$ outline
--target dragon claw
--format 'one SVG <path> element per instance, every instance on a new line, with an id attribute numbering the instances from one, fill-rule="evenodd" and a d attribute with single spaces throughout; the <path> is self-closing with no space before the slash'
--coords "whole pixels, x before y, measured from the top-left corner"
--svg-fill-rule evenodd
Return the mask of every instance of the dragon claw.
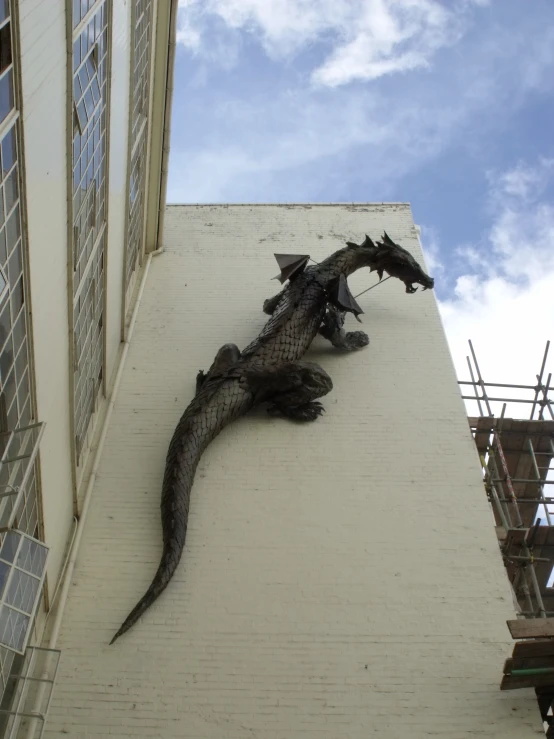
<path id="1" fill-rule="evenodd" d="M 274 417 L 279 417 L 286 418 L 297 421 L 309 422 L 314 421 L 326 410 L 321 403 L 317 401 L 312 401 L 298 406 L 288 406 L 276 404 L 270 406 L 267 410 L 268 414 Z"/>

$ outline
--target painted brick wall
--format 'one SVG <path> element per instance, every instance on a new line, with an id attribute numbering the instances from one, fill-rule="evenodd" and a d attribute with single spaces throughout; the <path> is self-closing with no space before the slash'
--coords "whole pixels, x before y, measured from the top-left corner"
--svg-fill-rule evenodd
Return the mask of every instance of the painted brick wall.
<path id="1" fill-rule="evenodd" d="M 421 739 L 425 737 L 523 739 L 542 735 L 540 719 L 532 692 L 499 693 L 502 665 L 512 646 L 504 621 L 514 613 L 474 450 L 432 291 L 407 296 L 401 283 L 391 280 L 360 298 L 372 344 L 357 354 L 341 355 L 318 338 L 310 354 L 333 376 L 334 390 L 323 400 L 328 412 L 313 425 L 295 425 L 259 412 L 232 425 L 211 445 L 200 464 L 192 497 L 189 535 L 182 563 L 170 587 L 136 626 L 110 648 L 108 641 L 152 579 L 161 549 L 159 495 L 167 445 L 180 414 L 192 396 L 196 371 L 209 365 L 217 348 L 227 340 L 244 347 L 263 325 L 262 301 L 278 290 L 273 252 L 308 252 L 318 261 L 348 240 L 380 235 L 383 228 L 421 259 L 410 209 L 405 205 L 360 206 L 180 206 L 168 208 L 164 254 L 153 261 L 106 446 L 61 633 L 62 665 L 45 736 L 93 737 L 236 738 Z M 350 278 L 354 294 L 377 280 L 366 272 Z"/>

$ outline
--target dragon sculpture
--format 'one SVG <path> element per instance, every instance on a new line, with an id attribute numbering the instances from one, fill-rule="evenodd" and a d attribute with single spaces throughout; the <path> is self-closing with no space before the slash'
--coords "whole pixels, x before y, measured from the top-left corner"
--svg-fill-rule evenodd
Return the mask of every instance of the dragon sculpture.
<path id="1" fill-rule="evenodd" d="M 315 421 L 324 410 L 319 400 L 332 390 L 332 380 L 321 366 L 301 359 L 318 333 L 339 349 L 350 351 L 365 347 L 370 338 L 362 331 L 344 332 L 345 313 L 352 312 L 356 318 L 363 312 L 348 289 L 347 278 L 357 270 L 368 267 L 382 278 L 384 272 L 405 282 L 407 293 L 415 292 L 414 282 L 426 289 L 434 287 L 434 280 L 425 273 L 410 253 L 391 240 L 385 232 L 383 241 L 373 242 L 367 235 L 362 244 L 349 243 L 319 264 L 308 266 L 309 255 L 275 255 L 281 268 L 280 281 L 289 283 L 275 296 L 265 301 L 262 310 L 271 317 L 256 339 L 241 352 L 235 344 L 226 344 L 220 349 L 207 373 L 200 371 L 196 379 L 196 394 L 179 421 L 169 445 L 162 487 L 161 508 L 163 547 L 160 564 L 150 586 L 116 633 L 110 644 L 132 627 L 166 588 L 177 568 L 185 545 L 191 492 L 196 469 L 202 454 L 210 443 L 226 426 L 261 403 L 269 403 L 268 411 L 271 415 L 303 422 Z"/>

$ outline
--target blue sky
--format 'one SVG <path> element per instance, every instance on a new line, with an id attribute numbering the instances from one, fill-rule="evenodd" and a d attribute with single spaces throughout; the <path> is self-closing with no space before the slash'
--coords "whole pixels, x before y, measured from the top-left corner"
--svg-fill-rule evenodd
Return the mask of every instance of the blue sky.
<path id="1" fill-rule="evenodd" d="M 246 202 L 411 201 L 415 221 L 422 226 L 422 241 L 456 367 L 464 377 L 468 337 L 473 340 L 489 380 L 533 383 L 547 339 L 554 339 L 554 3 L 550 0 L 211 0 L 180 0 L 168 202 Z M 554 345 L 549 366 L 554 370 Z"/>

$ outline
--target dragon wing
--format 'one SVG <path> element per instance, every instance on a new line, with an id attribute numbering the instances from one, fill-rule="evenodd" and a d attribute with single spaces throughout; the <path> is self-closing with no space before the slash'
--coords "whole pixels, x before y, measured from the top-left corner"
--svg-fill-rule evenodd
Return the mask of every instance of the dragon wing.
<path id="1" fill-rule="evenodd" d="M 300 274 L 304 269 L 311 255 L 286 254 L 276 253 L 274 255 L 281 271 L 281 273 L 272 279 L 279 279 L 282 285 L 287 279 L 292 280 L 292 278 Z"/>

